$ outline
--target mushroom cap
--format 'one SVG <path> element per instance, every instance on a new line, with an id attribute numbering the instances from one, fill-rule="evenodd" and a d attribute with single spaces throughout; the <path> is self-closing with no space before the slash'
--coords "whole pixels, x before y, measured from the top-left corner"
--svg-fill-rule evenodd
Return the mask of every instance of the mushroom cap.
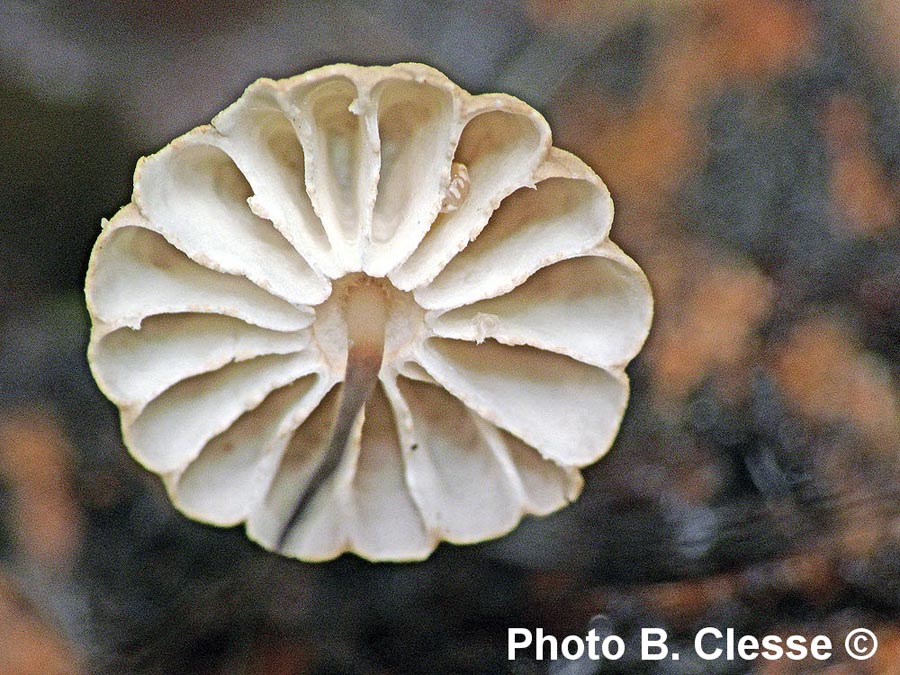
<path id="1" fill-rule="evenodd" d="M 198 127 L 137 164 L 132 201 L 104 224 L 91 256 L 85 292 L 93 324 L 88 357 L 99 387 L 120 409 L 124 440 L 135 460 L 162 477 L 175 507 L 194 519 L 224 527 L 244 523 L 249 537 L 271 550 L 327 448 L 348 360 L 347 292 L 361 279 L 371 280 L 383 293 L 386 322 L 378 383 L 355 422 L 338 468 L 314 498 L 279 551 L 302 560 L 326 560 L 348 550 L 371 560 L 422 560 L 442 541 L 472 543 L 505 534 L 526 514 L 549 514 L 575 499 L 583 486 L 579 468 L 600 459 L 615 439 L 629 397 L 625 367 L 646 340 L 652 313 L 651 289 L 639 267 L 608 239 L 614 208 L 607 188 L 587 165 L 552 145 L 550 130 L 539 112 L 505 94 L 470 95 L 432 68 L 417 63 L 368 68 L 340 63 L 281 80 L 260 79 L 207 126 Z"/>

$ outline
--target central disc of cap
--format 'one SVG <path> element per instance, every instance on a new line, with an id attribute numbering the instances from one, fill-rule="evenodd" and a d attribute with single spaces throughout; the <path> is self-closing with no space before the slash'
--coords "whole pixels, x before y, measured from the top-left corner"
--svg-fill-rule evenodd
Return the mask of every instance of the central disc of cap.
<path id="1" fill-rule="evenodd" d="M 316 317 L 312 327 L 317 343 L 323 354 L 337 372 L 345 371 L 352 347 L 361 355 L 378 351 L 384 364 L 395 364 L 406 359 L 405 355 L 425 330 L 425 311 L 415 301 L 411 293 L 400 291 L 384 277 L 372 277 L 363 273 L 353 273 L 334 280 L 329 298 L 314 309 Z"/>
<path id="2" fill-rule="evenodd" d="M 355 274 L 342 278 L 340 288 L 334 288 L 334 293 L 340 293 L 343 306 L 343 314 L 347 332 L 348 348 L 347 370 L 350 370 L 351 362 L 370 361 L 377 360 L 380 365 L 384 349 L 387 322 L 390 311 L 390 285 L 384 278 L 375 278 L 362 274 Z"/>

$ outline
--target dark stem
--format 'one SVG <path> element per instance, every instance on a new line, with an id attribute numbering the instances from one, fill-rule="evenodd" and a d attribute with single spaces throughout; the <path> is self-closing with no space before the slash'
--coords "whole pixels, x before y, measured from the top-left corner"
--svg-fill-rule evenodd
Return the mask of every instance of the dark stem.
<path id="1" fill-rule="evenodd" d="M 282 552 L 289 536 L 323 485 L 333 477 L 340 465 L 356 421 L 377 382 L 383 357 L 385 317 L 384 295 L 377 287 L 365 283 L 349 290 L 345 310 L 348 334 L 348 352 L 344 381 L 337 413 L 332 426 L 332 433 L 324 456 L 300 494 L 289 518 L 280 531 L 276 547 Z"/>

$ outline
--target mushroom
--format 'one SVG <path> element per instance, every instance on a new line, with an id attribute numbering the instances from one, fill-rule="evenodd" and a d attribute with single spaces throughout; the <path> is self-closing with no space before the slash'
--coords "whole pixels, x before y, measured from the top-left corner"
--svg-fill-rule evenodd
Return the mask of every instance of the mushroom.
<path id="1" fill-rule="evenodd" d="M 161 476 L 175 506 L 191 518 L 221 526 L 245 525 L 248 536 L 266 548 L 304 560 L 327 560 L 349 550 L 370 560 L 423 560 L 441 540 L 469 544 L 508 533 L 525 514 L 547 515 L 575 499 L 583 486 L 580 470 L 610 449 L 629 397 L 625 366 L 638 352 L 648 333 L 653 308 L 649 286 L 639 267 L 607 238 L 614 210 L 608 189 L 587 165 L 553 145 L 546 121 L 527 104 L 504 94 L 469 95 L 433 68 L 415 63 L 373 68 L 340 64 L 279 81 L 260 79 L 207 126 L 196 128 L 137 164 L 132 201 L 104 224 L 90 261 L 85 291 L 93 324 L 88 356 L 99 387 L 120 408 L 124 442 L 138 463 Z"/>

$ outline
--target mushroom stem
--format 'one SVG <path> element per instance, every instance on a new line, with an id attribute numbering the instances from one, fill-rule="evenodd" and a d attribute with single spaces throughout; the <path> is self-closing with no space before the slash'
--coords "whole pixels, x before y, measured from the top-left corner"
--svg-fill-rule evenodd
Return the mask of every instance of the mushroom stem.
<path id="1" fill-rule="evenodd" d="M 280 532 L 277 543 L 277 549 L 282 552 L 287 539 L 301 517 L 323 485 L 334 475 L 341 463 L 351 434 L 361 411 L 376 385 L 383 357 L 385 329 L 387 318 L 387 296 L 376 281 L 367 277 L 361 277 L 350 285 L 346 291 L 344 313 L 347 328 L 348 348 L 344 380 L 337 412 L 332 428 L 332 433 L 324 456 L 300 494 L 289 518 Z"/>

